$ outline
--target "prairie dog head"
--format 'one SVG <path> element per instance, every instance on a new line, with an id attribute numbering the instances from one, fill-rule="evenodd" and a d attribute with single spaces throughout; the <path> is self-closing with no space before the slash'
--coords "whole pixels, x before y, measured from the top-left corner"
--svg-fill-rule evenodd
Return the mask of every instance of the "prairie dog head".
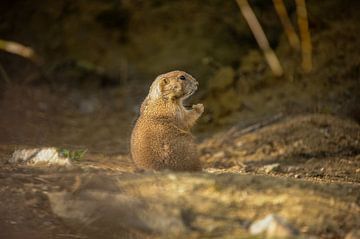
<path id="1" fill-rule="evenodd" d="M 149 100 L 154 100 L 159 98 L 163 98 L 169 100 L 183 100 L 187 98 L 193 94 L 197 89 L 199 85 L 195 78 L 194 78 L 189 74 L 183 71 L 172 71 L 158 76 L 151 85 L 148 97 Z"/>

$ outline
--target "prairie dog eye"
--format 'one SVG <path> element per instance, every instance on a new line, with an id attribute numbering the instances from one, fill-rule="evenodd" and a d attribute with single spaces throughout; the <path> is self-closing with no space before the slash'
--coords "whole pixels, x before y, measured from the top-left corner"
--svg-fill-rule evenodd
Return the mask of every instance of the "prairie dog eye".
<path id="1" fill-rule="evenodd" d="M 181 80 L 186 80 L 186 77 L 183 75 L 182 75 L 178 78 Z"/>

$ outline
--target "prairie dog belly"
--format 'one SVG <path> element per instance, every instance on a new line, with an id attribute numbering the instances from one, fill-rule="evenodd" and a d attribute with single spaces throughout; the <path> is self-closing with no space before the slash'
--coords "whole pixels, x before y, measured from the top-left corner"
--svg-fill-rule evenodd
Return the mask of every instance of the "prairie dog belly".
<path id="1" fill-rule="evenodd" d="M 201 168 L 198 159 L 197 149 L 192 135 L 188 132 L 184 132 L 180 129 L 178 129 L 171 125 L 155 125 L 152 123 L 139 121 L 135 127 L 132 138 L 137 138 L 138 142 L 132 147 L 132 158 L 137 167 L 144 168 L 149 168 L 157 170 L 168 169 L 176 171 L 189 171 L 198 170 Z M 144 126 L 149 124 L 153 126 L 151 128 Z"/>

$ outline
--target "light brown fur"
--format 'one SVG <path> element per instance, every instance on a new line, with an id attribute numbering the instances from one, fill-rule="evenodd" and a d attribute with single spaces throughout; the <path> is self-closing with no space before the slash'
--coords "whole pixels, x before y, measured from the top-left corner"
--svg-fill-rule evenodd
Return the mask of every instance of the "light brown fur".
<path id="1" fill-rule="evenodd" d="M 158 76 L 152 84 L 148 95 L 142 104 L 139 117 L 133 130 L 131 138 L 131 155 L 133 160 L 137 167 L 145 169 L 152 169 L 157 170 L 168 169 L 176 171 L 193 171 L 201 169 L 195 142 L 190 130 L 203 112 L 204 108 L 202 104 L 193 105 L 191 110 L 187 110 L 183 105 L 183 100 L 190 96 L 197 90 L 198 82 L 190 75 L 182 71 L 173 71 L 168 73 Z"/>

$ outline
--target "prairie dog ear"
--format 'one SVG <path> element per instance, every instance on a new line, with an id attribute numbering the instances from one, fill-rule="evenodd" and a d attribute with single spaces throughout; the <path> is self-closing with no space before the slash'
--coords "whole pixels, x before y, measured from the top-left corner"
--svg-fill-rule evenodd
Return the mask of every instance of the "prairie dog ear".
<path id="1" fill-rule="evenodd" d="M 160 78 L 159 83 L 159 88 L 160 92 L 164 92 L 163 91 L 164 86 L 168 84 L 169 83 L 169 79 L 167 78 Z"/>
<path id="2" fill-rule="evenodd" d="M 169 79 L 164 77 L 162 77 L 161 79 L 160 77 L 159 85 L 163 86 L 169 83 Z"/>
<path id="3" fill-rule="evenodd" d="M 156 83 L 155 87 L 157 88 L 156 90 L 158 94 L 158 96 L 161 96 L 162 95 L 164 91 L 164 87 L 169 83 L 169 79 L 161 76 L 159 76 L 154 83 Z"/>
<path id="4" fill-rule="evenodd" d="M 161 97 L 163 92 L 164 86 L 169 83 L 169 79 L 165 78 L 161 76 L 155 79 L 155 80 L 152 84 L 150 88 L 149 97 L 151 99 L 155 99 Z"/>

